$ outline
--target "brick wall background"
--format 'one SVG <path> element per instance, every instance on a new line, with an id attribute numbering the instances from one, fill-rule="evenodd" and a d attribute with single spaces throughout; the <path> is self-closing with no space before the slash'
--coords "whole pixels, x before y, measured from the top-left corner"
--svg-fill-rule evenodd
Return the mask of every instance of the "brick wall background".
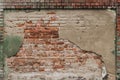
<path id="1" fill-rule="evenodd" d="M 120 0 L 16 0 L 18 1 L 12 0 L 0 0 L 1 1 L 0 5 L 1 11 L 0 9 L 0 13 L 3 13 L 3 9 L 31 9 L 29 8 L 34 9 L 32 8 L 36 9 L 34 8 L 39 9 L 49 9 L 47 8 L 52 9 L 82 9 L 86 8 L 89 9 L 87 8 L 96 9 L 101 9 L 114 8 L 117 12 L 116 11 L 117 15 L 116 21 L 117 25 L 116 32 L 117 30 L 116 37 L 116 48 L 115 46 L 116 50 L 115 52 L 117 55 L 115 56 L 118 56 L 118 58 L 115 59 L 117 59 L 116 63 L 117 61 L 117 68 L 118 78 L 119 76 L 119 72 L 120 74 L 119 70 L 119 21 L 120 9 L 119 11 Z M 1 19 L 0 18 L 1 25 L 0 23 L 1 28 L 0 30 L 2 33 L 3 29 L 3 15 L 0 15 Z M 2 53 L 2 45 L 0 48 L 0 52 Z M 3 38 L 1 36 L 1 42 Z"/>
<path id="2" fill-rule="evenodd" d="M 7 8 L 55 8 L 59 9 L 62 8 L 60 9 L 69 8 L 107 8 L 109 6 L 113 7 L 117 4 L 114 3 L 118 1 L 119 3 L 119 0 L 26 0 L 28 1 L 24 0 L 16 0 L 18 1 L 14 0 L 3 0 L 3 1 L 1 0 L 1 2 L 5 2 L 3 4 L 4 6 L 2 7 Z"/>
<path id="3" fill-rule="evenodd" d="M 111 52 L 115 50 L 114 46 L 115 46 L 114 42 L 115 38 L 115 18 L 116 16 L 114 11 L 102 10 L 99 11 L 95 10 L 74 10 L 74 12 L 70 10 L 66 10 L 65 12 L 61 10 L 52 10 L 48 11 L 46 10 L 43 10 L 39 11 L 35 11 L 27 13 L 23 11 L 18 11 L 20 12 L 14 11 L 5 11 L 4 15 L 5 27 L 4 25 L 6 34 L 7 35 L 11 36 L 16 35 L 20 36 L 25 35 L 26 38 L 44 38 L 45 37 L 50 38 L 54 37 L 59 38 L 57 37 L 61 38 L 72 41 L 72 42 L 76 44 L 81 48 L 86 50 L 95 52 L 98 54 L 102 55 L 106 65 L 108 68 L 108 72 L 114 74 L 115 74 L 115 55 Z M 36 23 L 36 22 L 41 19 L 44 20 L 44 26 L 51 27 L 53 27 L 53 31 L 55 26 L 59 28 L 59 31 L 52 34 L 54 34 L 56 33 L 56 35 L 50 35 L 50 31 L 48 34 L 48 37 L 46 35 L 42 34 L 39 35 L 43 35 L 43 37 L 42 36 L 40 37 L 34 35 L 32 36 L 27 36 L 30 34 L 24 34 L 22 29 L 21 26 L 24 25 L 26 21 L 33 21 L 30 23 Z M 29 31 L 27 27 L 25 30 L 25 32 Z M 39 32 L 38 32 L 37 34 L 41 33 Z M 18 27 L 16 26 L 20 26 L 21 27 Z M 109 56 L 110 58 L 107 57 Z M 93 15 L 94 13 L 94 17 Z M 104 49 L 103 47 L 104 45 Z M 52 21 L 49 21 L 50 20 Z"/>
<path id="4" fill-rule="evenodd" d="M 25 38 L 24 44 L 29 46 L 29 43 L 27 42 L 34 42 L 34 41 L 30 39 L 44 39 L 45 42 L 47 39 L 48 38 L 60 38 L 71 41 L 79 46 L 79 47 L 88 51 L 92 51 L 103 56 L 103 62 L 104 60 L 109 74 L 115 74 L 115 55 L 111 52 L 115 50 L 114 46 L 115 46 L 114 42 L 115 38 L 115 12 L 111 10 L 100 10 L 99 12 L 96 10 L 73 10 L 75 11 L 67 10 L 64 11 L 60 10 L 51 10 L 47 11 L 47 10 L 36 11 L 34 10 L 30 12 L 20 11 L 11 11 L 7 10 L 4 14 L 5 28 L 5 35 L 12 36 L 19 36 L 23 38 Z M 44 28 L 33 29 L 34 27 L 30 25 L 36 25 L 33 23 L 37 23 L 38 22 L 42 24 L 41 25 L 49 27 L 47 32 Z M 61 51 L 64 50 L 64 46 L 60 46 L 62 47 L 57 49 L 57 45 L 55 49 L 53 46 L 53 50 L 57 50 L 56 49 Z M 42 40 L 40 41 L 35 41 L 36 42 L 34 43 L 38 42 L 38 44 L 44 43 Z M 47 43 L 50 44 L 54 42 L 54 39 L 53 41 L 49 40 L 51 41 Z M 63 40 L 62 39 L 63 42 L 59 44 L 63 44 L 67 42 Z M 36 33 L 37 30 L 42 30 L 37 32 Z M 23 26 L 26 24 L 28 26 Z M 19 54 L 22 56 L 24 55 Z M 26 21 L 27 23 L 27 24 L 25 23 Z M 44 22 L 44 24 L 41 23 Z M 48 48 L 47 52 L 49 50 Z M 114 80 L 113 77 L 112 80 Z M 50 27 L 50 32 L 49 30 Z M 22 50 L 21 53 L 23 52 Z"/>

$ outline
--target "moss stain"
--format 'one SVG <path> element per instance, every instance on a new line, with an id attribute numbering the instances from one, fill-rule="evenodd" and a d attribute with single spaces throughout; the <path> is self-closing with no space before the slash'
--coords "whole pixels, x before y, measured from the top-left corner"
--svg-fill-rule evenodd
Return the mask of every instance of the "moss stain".
<path id="1" fill-rule="evenodd" d="M 19 50 L 20 46 L 21 48 L 22 42 L 22 38 L 18 36 L 6 36 L 4 41 L 3 48 L 4 46 L 3 50 L 4 48 L 4 54 L 8 57 L 14 56 Z"/>

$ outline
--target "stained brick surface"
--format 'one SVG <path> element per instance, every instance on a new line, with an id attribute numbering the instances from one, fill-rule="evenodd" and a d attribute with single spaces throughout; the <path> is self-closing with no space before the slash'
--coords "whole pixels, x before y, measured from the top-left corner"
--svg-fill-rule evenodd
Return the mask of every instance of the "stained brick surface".
<path id="1" fill-rule="evenodd" d="M 108 14 L 102 15 L 104 16 L 99 17 L 100 14 L 104 14 L 104 11 L 99 11 L 99 13 L 96 12 L 98 11 L 93 11 L 93 12 L 88 10 L 89 14 L 83 11 L 74 11 L 77 12 L 73 15 L 74 12 L 67 10 L 64 12 L 58 10 L 58 11 L 51 10 L 51 11 L 42 10 L 39 12 L 40 11 L 35 11 L 27 13 L 23 11 L 21 13 L 21 11 L 17 13 L 13 12 L 8 12 L 5 17 L 5 22 L 6 26 L 5 29 L 6 35 L 15 36 L 19 36 L 22 34 L 23 39 L 24 37 L 23 43 L 19 51 L 16 56 L 14 56 L 7 60 L 10 69 L 13 70 L 9 76 L 10 77 L 12 80 L 19 77 L 18 75 L 23 72 L 28 72 L 26 73 L 33 72 L 37 72 L 41 74 L 45 72 L 47 75 L 47 71 L 55 72 L 58 71 L 66 71 L 67 74 L 67 68 L 77 70 L 80 66 L 80 70 L 81 69 L 85 67 L 86 73 L 88 72 L 89 74 L 89 68 L 87 60 L 89 61 L 89 58 L 87 58 L 85 66 L 84 64 L 84 60 L 86 59 L 80 58 L 79 60 L 79 56 L 83 55 L 91 57 L 90 62 L 92 67 L 94 63 L 96 67 L 102 64 L 100 57 L 102 56 L 97 55 L 93 52 L 85 51 L 76 46 L 75 44 L 68 40 L 63 39 L 59 38 L 60 31 L 60 29 L 64 29 L 63 33 L 72 30 L 70 31 L 77 32 L 85 32 L 88 30 L 82 30 L 86 28 L 88 29 L 92 29 L 90 35 L 91 33 L 90 39 L 88 39 L 90 41 L 92 37 L 91 37 L 94 33 L 98 33 L 98 31 L 102 33 L 100 30 L 104 29 L 103 25 L 105 25 L 106 29 L 109 31 L 106 26 L 111 26 L 112 28 L 112 31 L 110 31 L 110 36 L 115 32 L 112 32 L 114 29 L 111 25 L 112 25 L 113 25 L 113 21 L 110 21 L 111 24 L 109 25 L 107 23 L 109 22 L 105 21 L 105 20 Z M 93 31 L 92 31 L 94 27 L 99 30 L 93 33 Z M 87 43 L 86 39 L 87 40 L 86 36 L 84 40 L 83 43 L 85 42 Z M 73 33 L 67 35 L 70 36 L 75 37 L 77 36 L 70 35 Z M 101 71 L 101 67 L 97 67 L 100 71 Z M 40 61 L 46 61 L 44 64 Z M 91 49 L 93 45 L 89 45 Z M 83 73 L 82 71 L 78 72 L 79 73 Z M 92 17 L 93 14 L 96 17 Z M 99 18 L 99 21 L 95 20 Z M 105 52 L 107 56 L 107 54 L 105 51 L 103 54 L 103 56 Z M 113 64 L 109 64 L 113 67 Z M 92 20 L 94 22 L 91 22 L 91 18 Z M 101 37 L 103 36 L 99 33 Z M 97 39 L 94 35 L 93 38 L 94 36 L 96 40 Z M 100 45 L 98 49 L 100 50 Z M 53 37 L 53 36 L 57 36 L 58 37 Z M 78 43 L 82 44 L 82 42 Z M 99 72 L 95 74 L 99 74 Z M 80 29 L 81 31 L 77 30 Z M 76 79 L 75 77 L 73 80 Z M 65 63 L 69 62 L 68 63 L 68 64 Z M 27 76 L 28 75 L 24 76 L 27 77 Z M 11 78 L 11 77 L 15 77 L 13 78 Z M 110 12 L 105 12 L 108 13 Z M 89 26 L 92 25 L 91 27 Z M 81 35 L 76 35 L 79 36 Z M 109 45 L 107 48 L 108 49 Z M 100 54 L 103 52 L 99 53 Z M 75 60 L 78 59 L 77 61 Z M 59 62 L 58 64 L 56 63 Z"/>
<path id="2" fill-rule="evenodd" d="M 115 7 L 115 5 L 119 5 L 120 0 L 73 0 L 73 1 L 71 0 L 71 2 L 68 0 L 63 0 L 65 1 L 61 0 L 54 0 L 54 2 L 51 0 L 48 1 L 50 2 L 43 0 L 35 0 L 37 1 L 33 0 L 35 1 L 31 0 L 26 0 L 28 1 L 24 0 L 16 0 L 18 1 L 10 0 L 3 0 L 7 3 L 2 4 L 4 3 L 0 4 L 0 5 L 4 5 L 4 8 L 17 8 L 15 9 L 20 8 L 39 8 L 37 9 L 42 8 L 102 8 Z M 49 34 L 44 34 L 44 32 L 41 34 L 38 35 L 44 35 L 47 37 L 41 37 L 44 38 L 51 38 L 49 37 L 57 38 L 59 37 L 56 32 L 55 33 L 51 33 L 50 31 L 51 35 L 47 36 Z M 34 30 L 31 31 L 34 32 L 36 33 L 35 34 L 32 34 L 32 33 L 29 35 L 26 33 L 27 38 L 26 36 L 25 38 L 27 39 L 28 38 L 40 38 L 37 36 L 32 36 L 38 33 L 37 32 L 40 32 L 38 31 L 35 32 Z M 117 34 L 118 38 L 120 36 L 119 33 L 119 20 L 118 22 L 117 26 L 118 24 L 117 31 L 118 33 Z M 28 29 L 26 29 L 25 32 L 27 32 L 28 31 L 29 33 Z M 52 37 L 55 35 L 56 35 L 58 36 Z M 21 2 L 22 3 L 17 3 L 17 2 Z M 120 43 L 116 44 L 119 45 L 119 44 Z M 29 2 L 31 3 L 26 3 Z M 69 1 L 69 5 L 68 3 Z M 41 3 L 38 3 L 39 2 Z M 118 13 L 119 15 L 119 12 Z"/>
<path id="3" fill-rule="evenodd" d="M 73 43 L 68 40 L 60 39 L 58 33 L 59 28 L 57 27 L 47 27 L 42 25 L 42 20 L 38 21 L 35 26 L 33 23 L 32 25 L 32 21 L 24 23 L 26 24 L 20 27 L 25 27 L 24 30 L 24 40 L 22 45 L 16 56 L 12 57 L 7 59 L 8 66 L 11 71 L 9 75 L 8 73 L 8 79 L 13 80 L 15 79 L 13 75 L 11 73 L 15 74 L 16 72 L 19 73 L 23 73 L 21 74 L 32 72 L 39 72 L 39 74 L 46 75 L 49 73 L 53 74 L 54 76 L 49 76 L 48 80 L 49 79 L 53 79 L 56 78 L 56 80 L 63 80 L 61 79 L 69 77 L 67 76 L 71 77 L 73 76 L 75 77 L 73 78 L 69 78 L 73 80 L 80 79 L 78 80 L 98 79 L 102 80 L 102 69 L 104 65 L 103 61 L 101 56 L 89 51 L 85 51 L 81 49 Z M 63 74 L 67 73 L 67 75 L 65 76 L 57 77 L 57 75 L 54 75 L 54 74 L 56 71 L 59 76 L 61 72 Z M 30 78 L 30 80 L 34 80 L 32 78 L 27 76 L 26 79 L 27 80 Z M 87 75 L 88 74 L 92 76 L 86 77 Z M 74 75 L 78 74 L 76 78 Z M 43 78 L 46 80 L 47 76 Z M 70 74 L 71 73 L 74 74 L 70 76 Z M 83 72 L 87 73 L 87 74 L 83 74 L 85 73 Z M 19 79 L 17 76 L 17 80 Z M 26 76 L 25 74 L 24 78 Z M 23 76 L 19 77 L 22 78 L 22 77 Z M 39 76 L 38 76 L 38 77 L 42 78 Z M 69 71 L 70 73 L 68 73 Z M 74 73 L 75 71 L 76 73 Z M 96 77 L 93 77 L 94 76 Z"/>
<path id="4" fill-rule="evenodd" d="M 7 0 L 3 1 L 4 3 L 3 2 L 4 8 L 107 8 L 109 6 L 114 7 L 112 6 L 116 6 L 115 5 L 116 0 L 26 0 L 28 1 L 24 0 L 19 0 L 21 1 L 17 0 L 18 1 L 14 0 Z"/>

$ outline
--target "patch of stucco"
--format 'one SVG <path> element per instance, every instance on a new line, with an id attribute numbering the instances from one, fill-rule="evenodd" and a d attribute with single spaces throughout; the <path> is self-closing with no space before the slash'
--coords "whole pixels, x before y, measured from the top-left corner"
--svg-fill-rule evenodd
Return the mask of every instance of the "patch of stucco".
<path id="1" fill-rule="evenodd" d="M 106 66 L 109 73 L 115 74 L 115 55 L 111 53 L 116 49 L 114 49 L 115 45 L 114 43 L 115 35 L 115 13 L 114 11 L 102 10 L 72 10 L 74 11 L 67 10 L 61 11 L 63 10 L 50 10 L 52 11 L 46 10 L 41 10 L 40 12 L 36 11 L 27 13 L 23 11 L 17 11 L 19 12 L 14 11 L 12 12 L 6 11 L 5 14 L 5 26 L 6 24 L 5 31 L 7 32 L 6 35 L 12 35 L 23 36 L 23 34 L 24 30 L 20 27 L 16 27 L 17 25 L 21 25 L 26 21 L 33 21 L 33 23 L 37 22 L 40 18 L 44 18 L 46 20 L 45 23 L 47 23 L 47 19 L 48 21 L 49 17 L 54 16 L 54 13 L 48 13 L 50 12 L 55 12 L 55 16 L 60 19 L 51 23 L 55 23 L 51 25 L 54 26 L 59 26 L 59 34 L 60 38 L 63 38 L 71 41 L 78 45 L 81 48 L 85 50 L 96 52 L 101 55 L 103 56 L 103 60 L 105 61 Z M 46 15 L 47 12 L 48 14 Z"/>
<path id="2" fill-rule="evenodd" d="M 74 10 L 76 11 L 69 11 L 63 12 L 63 14 L 66 13 L 68 17 L 65 23 L 66 23 L 66 26 L 62 27 L 60 27 L 60 32 L 59 30 L 60 36 L 60 37 L 66 39 L 70 40 L 79 46 L 83 49 L 91 51 L 94 51 L 103 56 L 103 58 L 107 67 L 108 72 L 115 74 L 115 55 L 112 53 L 115 49 L 115 42 L 114 44 L 115 36 L 115 13 L 114 11 L 102 10 L 78 10 L 80 11 Z M 76 20 L 69 21 L 74 18 L 79 20 L 78 25 L 76 21 Z"/>

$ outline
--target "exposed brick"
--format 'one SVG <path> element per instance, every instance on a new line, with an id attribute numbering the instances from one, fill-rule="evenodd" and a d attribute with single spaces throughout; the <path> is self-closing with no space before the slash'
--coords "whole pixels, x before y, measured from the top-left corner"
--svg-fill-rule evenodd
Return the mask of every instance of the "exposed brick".
<path id="1" fill-rule="evenodd" d="M 120 42 L 118 40 L 117 45 L 120 45 Z"/>
<path id="2" fill-rule="evenodd" d="M 108 6 L 106 7 L 111 6 L 117 1 L 115 0 L 69 0 L 71 1 L 67 0 L 68 1 L 64 0 L 59 0 L 47 1 L 43 0 L 42 2 L 42 0 L 38 1 L 35 0 L 31 1 L 21 1 L 11 0 L 13 1 L 10 0 L 8 1 L 4 1 L 5 3 L 4 4 L 5 6 L 3 7 L 7 8 L 11 7 L 9 8 L 38 8 L 45 7 L 43 8 L 49 7 L 47 8 L 53 7 L 51 8 L 62 7 L 70 7 L 68 6 L 75 8 L 79 8 L 84 7 L 88 8 L 95 7 L 95 4 L 93 3 L 97 2 L 99 4 L 98 7 Z M 119 0 L 116 2 L 120 2 Z M 46 4 L 44 4 L 45 1 Z M 73 3 L 72 4 L 72 5 L 69 4 Z M 10 3 L 7 3 L 8 2 Z"/>
<path id="3" fill-rule="evenodd" d="M 66 19 L 64 20 L 62 18 L 70 18 L 66 15 L 61 15 L 56 18 L 55 17 L 49 18 L 44 18 L 40 20 L 41 15 L 44 16 L 48 15 L 46 16 L 57 15 L 53 12 L 49 12 L 51 13 L 43 14 L 36 14 L 35 16 L 31 15 L 27 18 L 32 21 L 26 21 L 26 16 L 24 19 L 24 15 L 20 16 L 20 17 L 18 16 L 19 21 L 15 21 L 17 20 L 13 19 L 13 23 L 14 21 L 19 24 L 14 25 L 23 31 L 24 28 L 24 38 L 23 43 L 20 50 L 19 51 L 16 55 L 10 58 L 8 58 L 8 67 L 14 71 L 19 73 L 30 72 L 47 73 L 45 72 L 49 71 L 52 73 L 59 71 L 67 71 L 68 69 L 79 70 L 78 68 L 87 68 L 84 70 L 88 70 L 89 66 L 90 65 L 92 64 L 91 68 L 94 67 L 93 65 L 98 66 L 94 69 L 99 69 L 101 74 L 102 67 L 104 63 L 103 62 L 101 58 L 103 58 L 93 52 L 81 50 L 81 49 L 71 42 L 69 40 L 59 39 L 59 33 L 58 35 L 59 30 L 59 26 L 51 26 L 53 27 L 47 26 L 47 20 L 53 20 L 53 24 L 57 19 L 58 21 L 60 20 L 57 18 L 61 18 L 63 20 L 60 21 L 60 22 L 63 21 L 63 22 L 67 21 Z M 73 22 L 76 21 L 77 18 L 76 17 L 72 19 L 74 20 L 68 20 L 68 21 Z M 25 62 L 23 63 L 21 59 L 24 59 Z M 92 61 L 91 64 L 87 64 L 90 62 L 88 61 Z M 98 73 L 99 71 L 94 70 Z M 71 27 L 67 28 L 70 29 L 71 29 Z M 87 67 L 83 67 L 81 66 L 85 66 Z M 18 61 L 16 60 L 17 58 L 18 60 Z M 18 62 L 21 61 L 20 63 Z M 21 20 L 21 24 L 20 22 Z M 82 73 L 81 71 L 80 73 Z M 10 61 L 12 62 L 9 62 Z"/>
<path id="4" fill-rule="evenodd" d="M 25 39 L 22 46 L 20 50 L 15 57 L 12 57 L 7 60 L 8 64 L 8 66 L 16 71 L 28 72 L 32 71 L 36 71 L 36 70 L 41 72 L 42 71 L 46 71 L 49 63 L 51 63 L 49 66 L 52 66 L 52 68 L 50 68 L 50 72 L 51 70 L 64 69 L 66 68 L 64 67 L 68 65 L 66 64 L 66 65 L 62 63 L 70 63 L 70 66 L 74 66 L 72 64 L 76 62 L 81 65 L 85 65 L 86 60 L 92 58 L 95 60 L 100 69 L 102 65 L 102 61 L 100 56 L 96 55 L 92 52 L 88 51 L 85 51 L 80 49 L 76 46 L 68 41 L 69 40 L 57 39 L 59 38 L 58 31 L 59 30 L 58 27 L 44 27 L 40 24 L 42 24 L 41 22 L 43 21 L 39 21 L 39 26 L 35 25 L 35 27 L 32 22 L 33 21 L 29 21 L 24 23 L 24 26 L 23 24 L 19 26 L 18 24 L 18 28 L 19 27 L 25 26 L 26 24 L 27 23 L 27 25 L 29 24 L 32 26 L 27 26 L 26 27 L 24 31 L 25 35 L 24 39 Z M 92 54 L 94 55 L 92 56 L 90 56 L 89 53 Z M 79 58 L 78 54 L 82 56 Z M 46 60 L 50 61 L 49 62 L 48 64 L 47 61 Z M 31 46 L 28 45 L 31 44 Z M 84 56 L 81 55 L 85 54 L 84 55 Z M 72 54 L 75 53 L 77 54 Z M 72 46 L 74 45 L 74 47 Z M 64 60 L 63 58 L 64 56 Z M 42 67 L 43 65 L 44 67 Z M 67 68 L 69 68 L 68 66 Z M 52 38 L 54 39 L 51 39 Z"/>
<path id="5" fill-rule="evenodd" d="M 120 56 L 117 56 L 117 60 L 119 60 L 120 62 Z"/>
<path id="6" fill-rule="evenodd" d="M 42 21 L 37 22 L 34 26 L 32 21 L 28 21 L 30 22 L 25 22 L 23 26 L 23 24 L 21 25 L 18 24 L 18 27 L 24 27 L 24 33 L 25 35 L 23 44 L 21 47 L 19 52 L 14 57 L 8 58 L 7 59 L 7 63 L 8 67 L 14 71 L 19 72 L 44 72 L 44 73 L 48 71 L 54 72 L 55 71 L 61 71 L 71 69 L 76 69 L 82 67 L 82 66 L 87 68 L 87 65 L 90 64 L 94 65 L 94 68 L 96 65 L 96 68 L 101 70 L 101 69 L 103 65 L 102 57 L 98 55 L 97 56 L 94 52 L 82 50 L 74 44 L 69 41 L 70 40 L 59 39 L 58 31 L 59 31 L 58 27 L 48 27 L 42 26 Z M 90 60 L 94 63 L 87 63 L 88 60 Z M 30 24 L 30 26 L 26 26 L 26 25 Z M 99 73 L 98 70 L 97 73 Z M 38 24 L 40 25 L 37 25 Z M 89 66 L 88 67 L 89 69 Z M 10 76 L 9 77 L 10 79 Z"/>

